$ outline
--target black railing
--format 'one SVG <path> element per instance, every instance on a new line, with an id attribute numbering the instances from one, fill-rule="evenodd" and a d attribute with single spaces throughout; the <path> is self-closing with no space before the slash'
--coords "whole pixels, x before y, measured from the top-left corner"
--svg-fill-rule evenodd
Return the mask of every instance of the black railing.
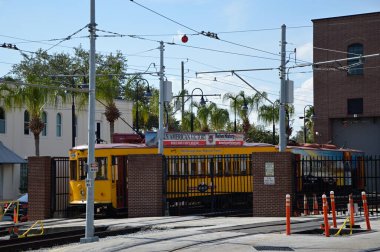
<path id="1" fill-rule="evenodd" d="M 166 206 L 168 211 L 172 215 L 201 214 L 199 215 L 236 215 L 250 213 L 252 212 L 252 177 L 250 156 L 246 155 L 232 155 L 228 156 L 197 156 L 165 157 L 165 178 L 164 176 Z"/>
<path id="2" fill-rule="evenodd" d="M 314 207 L 314 197 L 317 198 L 319 208 L 321 208 L 321 197 L 324 193 L 330 199 L 330 192 L 333 191 L 335 196 L 336 208 L 338 212 L 346 212 L 349 195 L 353 194 L 354 202 L 358 204 L 360 210 L 362 205 L 361 194 L 364 191 L 367 195 L 370 212 L 374 214 L 379 212 L 380 194 L 380 158 L 376 156 L 372 157 L 366 156 L 359 156 L 348 159 L 330 157 L 322 157 L 314 158 L 309 157 L 303 158 L 297 161 L 295 173 L 295 182 L 296 190 L 294 204 L 296 212 L 304 212 L 304 197 L 306 196 L 308 204 L 307 205 L 310 212 Z"/>
<path id="3" fill-rule="evenodd" d="M 68 213 L 69 197 L 69 157 L 53 157 L 51 160 L 51 212 L 53 216 L 62 217 L 67 217 Z"/>

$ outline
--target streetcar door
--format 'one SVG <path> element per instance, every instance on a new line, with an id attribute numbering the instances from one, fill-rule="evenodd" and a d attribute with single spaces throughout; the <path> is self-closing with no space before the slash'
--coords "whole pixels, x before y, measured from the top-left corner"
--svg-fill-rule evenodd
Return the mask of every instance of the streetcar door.
<path id="1" fill-rule="evenodd" d="M 118 156 L 117 158 L 116 156 L 117 164 L 117 173 L 116 188 L 117 208 L 126 208 L 127 206 L 127 193 L 128 195 L 127 188 L 127 156 Z"/>

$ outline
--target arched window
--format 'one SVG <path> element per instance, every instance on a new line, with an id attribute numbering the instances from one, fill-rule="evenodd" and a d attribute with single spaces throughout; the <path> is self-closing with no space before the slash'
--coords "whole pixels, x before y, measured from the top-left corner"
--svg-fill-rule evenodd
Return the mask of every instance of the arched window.
<path id="1" fill-rule="evenodd" d="M 347 61 L 347 65 L 349 66 L 348 72 L 348 75 L 363 75 L 363 63 L 364 59 L 348 59 Z M 347 53 L 348 54 L 347 57 L 349 58 L 361 56 L 363 55 L 363 45 L 359 43 L 355 43 L 348 46 Z"/>
<path id="2" fill-rule="evenodd" d="M 0 133 L 5 133 L 5 124 L 6 126 L 5 121 L 6 123 L 5 118 L 5 112 L 3 108 L 1 106 L 0 109 Z"/>
<path id="3" fill-rule="evenodd" d="M 57 113 L 56 118 L 56 135 L 57 137 L 61 137 L 62 135 L 62 117 L 60 113 Z"/>
<path id="4" fill-rule="evenodd" d="M 29 113 L 26 109 L 24 112 L 24 135 L 29 135 L 29 122 L 30 120 Z"/>
<path id="5" fill-rule="evenodd" d="M 41 117 L 43 124 L 44 122 L 44 127 L 42 131 L 42 136 L 46 136 L 47 134 L 47 115 L 45 111 L 41 113 L 43 114 L 42 115 Z"/>

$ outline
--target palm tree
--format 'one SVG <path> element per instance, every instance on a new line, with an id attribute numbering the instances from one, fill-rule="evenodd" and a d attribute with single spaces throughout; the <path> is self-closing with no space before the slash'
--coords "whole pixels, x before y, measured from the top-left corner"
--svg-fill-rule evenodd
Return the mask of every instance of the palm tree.
<path id="1" fill-rule="evenodd" d="M 35 142 L 35 155 L 40 156 L 40 134 L 44 128 L 44 123 L 41 118 L 43 111 L 44 105 L 58 105 L 59 102 L 66 102 L 66 92 L 62 89 L 57 89 L 57 85 L 54 85 L 52 78 L 48 76 L 56 71 L 58 67 L 62 68 L 66 67 L 70 62 L 68 54 L 56 54 L 52 56 L 48 55 L 45 51 L 39 50 L 31 60 L 26 55 L 20 63 L 13 66 L 13 72 L 19 81 L 17 81 L 18 84 L 14 85 L 15 81 L 1 84 L 0 91 L 0 97 L 3 101 L 6 109 L 25 108 L 31 118 L 28 124 L 29 130 L 33 133 Z"/>
<path id="2" fill-rule="evenodd" d="M 200 125 L 200 130 L 203 132 L 208 132 L 210 131 L 208 123 L 209 122 L 209 118 L 211 114 L 211 109 L 212 111 L 213 107 L 212 103 L 209 103 L 209 105 L 202 105 L 199 103 L 193 102 L 193 106 L 197 108 L 197 117 L 199 121 Z"/>
<path id="3" fill-rule="evenodd" d="M 210 125 L 213 130 L 217 132 L 220 131 L 225 130 L 227 125 L 229 122 L 229 114 L 227 110 L 226 109 L 218 108 L 216 104 L 214 103 L 212 103 L 212 107 L 210 117 Z"/>
<path id="4" fill-rule="evenodd" d="M 226 93 L 223 98 L 223 100 L 227 100 L 227 99 L 231 100 L 230 105 L 231 109 L 233 109 L 234 113 L 239 115 L 238 116 L 242 119 L 243 126 L 243 130 L 246 135 L 249 130 L 250 126 L 249 115 L 254 111 L 258 111 L 260 106 L 263 101 L 263 96 L 267 97 L 265 91 L 261 94 L 256 93 L 255 95 L 251 96 L 246 96 L 243 90 L 237 95 L 235 95 L 230 93 Z M 236 115 L 235 117 L 235 123 L 236 121 Z M 236 130 L 236 126 L 235 124 L 235 128 Z"/>
<path id="5" fill-rule="evenodd" d="M 314 129 L 314 123 L 313 119 L 314 115 L 314 107 L 310 105 L 306 111 L 305 118 L 304 117 L 305 122 L 305 126 L 307 130 L 306 139 L 308 140 L 305 142 L 314 142 L 314 133 L 313 135 Z"/>
<path id="6" fill-rule="evenodd" d="M 237 118 L 238 102 L 237 103 L 239 95 L 234 94 L 230 93 L 225 93 L 223 97 L 223 101 L 231 100 L 230 101 L 230 108 L 234 113 L 234 132 L 237 132 Z"/>
<path id="7" fill-rule="evenodd" d="M 99 67 L 97 71 L 99 75 L 96 80 L 96 95 L 97 99 L 103 101 L 105 104 L 105 113 L 106 118 L 110 125 L 110 137 L 112 142 L 112 136 L 114 132 L 114 122 L 120 118 L 121 114 L 120 110 L 116 106 L 114 100 L 119 96 L 121 92 L 121 88 L 122 76 L 125 71 L 125 59 L 123 55 L 118 51 L 115 55 L 111 54 L 106 56 L 99 55 L 98 60 Z"/>
<path id="8" fill-rule="evenodd" d="M 271 125 L 273 122 L 278 123 L 279 121 L 279 114 L 280 104 L 279 100 L 276 100 L 273 105 L 263 105 L 259 107 L 258 115 L 258 119 L 263 122 L 267 125 Z M 291 119 L 290 119 L 294 114 L 294 106 L 292 105 L 287 104 L 285 105 L 286 119 L 286 129 L 285 129 L 287 136 L 287 141 L 288 141 L 293 129 L 291 126 Z"/>

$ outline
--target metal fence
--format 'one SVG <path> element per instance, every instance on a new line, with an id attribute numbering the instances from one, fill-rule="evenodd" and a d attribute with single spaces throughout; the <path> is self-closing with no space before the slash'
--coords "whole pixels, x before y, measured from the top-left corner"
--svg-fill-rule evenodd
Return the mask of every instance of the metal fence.
<path id="1" fill-rule="evenodd" d="M 51 212 L 54 217 L 67 217 L 68 212 L 69 198 L 69 157 L 53 157 L 51 160 Z"/>
<path id="2" fill-rule="evenodd" d="M 197 156 L 165 157 L 164 174 L 164 191 L 165 201 L 167 209 L 171 215 L 201 214 L 204 215 L 240 215 L 252 212 L 252 189 L 253 185 L 252 180 L 251 161 L 249 155 L 232 155 L 228 156 Z"/>
<path id="3" fill-rule="evenodd" d="M 296 190 L 294 205 L 295 211 L 300 213 L 305 211 L 304 199 L 307 198 L 307 206 L 310 211 L 314 210 L 314 198 L 316 197 L 320 211 L 321 207 L 321 197 L 324 193 L 329 198 L 331 190 L 334 192 L 337 210 L 339 212 L 345 213 L 347 210 L 347 206 L 349 195 L 353 194 L 354 202 L 358 204 L 360 211 L 362 206 L 361 197 L 362 191 L 366 191 L 370 212 L 377 215 L 379 213 L 380 197 L 380 157 L 376 156 L 363 156 L 361 157 L 355 157 L 349 160 L 341 158 L 325 157 L 305 157 L 297 161 L 295 173 L 295 192 Z"/>

